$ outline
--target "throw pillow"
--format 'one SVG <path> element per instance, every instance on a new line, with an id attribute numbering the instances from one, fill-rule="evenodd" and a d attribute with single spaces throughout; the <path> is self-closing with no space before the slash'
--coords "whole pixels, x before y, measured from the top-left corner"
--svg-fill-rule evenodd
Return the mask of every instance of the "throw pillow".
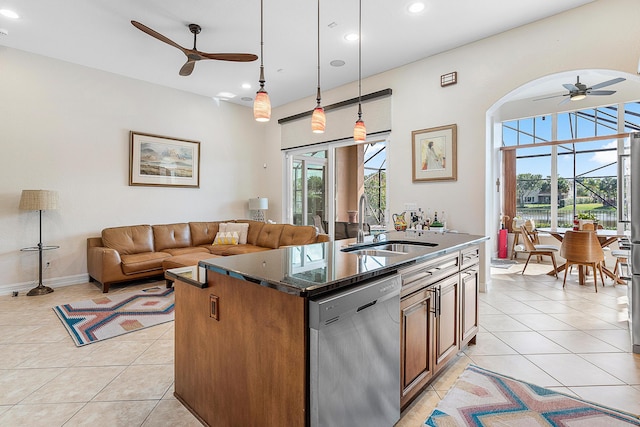
<path id="1" fill-rule="evenodd" d="M 213 245 L 237 245 L 239 240 L 238 232 L 227 232 L 219 231 L 216 235 L 214 240 Z"/>
<path id="2" fill-rule="evenodd" d="M 229 232 L 237 232 L 239 239 L 238 244 L 246 244 L 247 240 L 249 224 L 247 223 L 222 223 L 218 226 L 220 231 Z"/>

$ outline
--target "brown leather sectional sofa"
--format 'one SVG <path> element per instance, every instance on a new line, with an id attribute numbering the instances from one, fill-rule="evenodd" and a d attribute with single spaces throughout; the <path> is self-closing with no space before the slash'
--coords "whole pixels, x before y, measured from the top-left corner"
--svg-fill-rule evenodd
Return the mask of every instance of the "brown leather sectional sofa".
<path id="1" fill-rule="evenodd" d="M 194 265 L 203 259 L 269 250 L 285 246 L 310 244 L 330 240 L 326 234 L 318 234 L 314 226 L 298 226 L 287 224 L 270 224 L 249 220 L 227 220 L 229 221 L 195 222 L 154 225 L 138 225 L 107 228 L 102 230 L 101 237 L 92 237 L 87 239 L 87 262 L 90 281 L 98 281 L 102 286 L 103 292 L 107 293 L 111 284 L 124 282 L 162 275 L 166 269 L 187 265 Z M 237 228 L 246 228 L 244 238 L 238 244 L 213 244 L 220 228 L 220 224 L 248 224 L 248 226 L 230 226 Z"/>

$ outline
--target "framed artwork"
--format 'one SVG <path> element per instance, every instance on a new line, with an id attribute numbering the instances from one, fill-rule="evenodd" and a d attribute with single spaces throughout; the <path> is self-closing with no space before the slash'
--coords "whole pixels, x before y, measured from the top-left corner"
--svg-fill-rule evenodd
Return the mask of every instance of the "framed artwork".
<path id="1" fill-rule="evenodd" d="M 457 179 L 457 128 L 456 124 L 426 129 L 418 130 L 412 132 L 412 138 L 413 182 L 455 180 Z"/>
<path id="2" fill-rule="evenodd" d="M 200 142 L 130 131 L 130 163 L 129 186 L 148 186 L 199 187 L 200 146 Z"/>

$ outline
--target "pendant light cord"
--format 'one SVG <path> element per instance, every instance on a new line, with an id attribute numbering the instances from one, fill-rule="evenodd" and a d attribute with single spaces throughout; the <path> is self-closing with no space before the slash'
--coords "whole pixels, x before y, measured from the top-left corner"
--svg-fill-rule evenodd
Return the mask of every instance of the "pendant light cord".
<path id="1" fill-rule="evenodd" d="M 317 99 L 317 107 L 320 107 L 321 102 L 320 83 L 320 0 L 317 0 Z"/>
<path id="2" fill-rule="evenodd" d="M 359 93 L 358 100 L 359 104 L 358 111 L 358 120 L 360 120 L 362 115 L 361 104 L 361 30 L 362 14 L 361 10 L 362 0 L 359 0 L 359 21 L 358 32 L 359 30 L 358 39 L 358 45 L 359 77 L 358 81 L 359 83 Z"/>
<path id="3" fill-rule="evenodd" d="M 260 77 L 259 81 L 261 89 L 264 89 L 265 78 L 264 77 L 263 53 L 263 44 L 264 46 L 263 37 L 263 0 L 261 0 L 260 17 L 260 59 L 261 63 L 260 68 Z"/>

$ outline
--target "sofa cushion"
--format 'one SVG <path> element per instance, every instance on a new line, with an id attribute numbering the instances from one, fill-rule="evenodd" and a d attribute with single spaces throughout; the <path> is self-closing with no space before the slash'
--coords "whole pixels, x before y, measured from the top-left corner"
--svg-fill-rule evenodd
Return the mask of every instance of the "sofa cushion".
<path id="1" fill-rule="evenodd" d="M 256 245 L 257 239 L 265 223 L 260 221 L 248 220 L 242 219 L 244 220 L 237 220 L 236 223 L 244 223 L 249 224 L 247 238 L 247 244 Z"/>
<path id="2" fill-rule="evenodd" d="M 191 235 L 192 245 L 195 246 L 211 245 L 215 237 L 219 230 L 220 220 L 215 222 L 190 222 L 189 224 Z"/>
<path id="3" fill-rule="evenodd" d="M 122 270 L 124 274 L 132 274 L 157 270 L 162 270 L 162 261 L 171 256 L 167 253 L 163 252 L 145 252 L 147 253 L 142 253 L 126 255 L 121 255 L 122 265 Z"/>
<path id="4" fill-rule="evenodd" d="M 156 251 L 162 251 L 166 249 L 190 247 L 191 245 L 191 239 L 189 225 L 186 223 L 176 223 L 172 224 L 152 225 L 154 240 L 154 246 Z"/>
<path id="5" fill-rule="evenodd" d="M 154 245 L 152 229 L 150 225 L 137 225 L 133 226 L 127 226 L 106 228 L 102 230 L 102 240 L 105 247 L 116 250 L 121 256 L 125 255 L 152 252 L 154 251 Z"/>
<path id="6" fill-rule="evenodd" d="M 162 261 L 162 267 L 164 270 L 189 266 L 197 265 L 199 261 L 207 259 L 215 258 L 218 257 L 207 252 L 203 253 L 195 253 L 185 254 L 174 256 L 167 258 Z"/>
<path id="7" fill-rule="evenodd" d="M 165 249 L 161 252 L 165 252 L 173 256 L 177 256 L 185 254 L 203 253 L 208 254 L 209 252 L 207 248 L 203 247 L 184 247 L 186 248 L 181 248 Z"/>
<path id="8" fill-rule="evenodd" d="M 224 245 L 221 244 L 217 245 L 209 245 L 209 252 L 214 255 L 221 256 L 226 256 L 228 252 L 228 249 L 232 247 L 239 246 L 237 245 Z"/>
<path id="9" fill-rule="evenodd" d="M 311 244 L 316 242 L 317 229 L 313 226 L 300 226 L 288 224 L 284 224 L 280 240 L 280 246 L 301 245 Z"/>
<path id="10" fill-rule="evenodd" d="M 253 245 L 245 244 L 247 245 L 242 245 L 228 246 L 224 253 L 225 256 L 242 254 L 259 252 L 264 251 L 268 251 L 272 249 Z"/>
<path id="11" fill-rule="evenodd" d="M 270 224 L 266 223 L 262 228 L 259 235 L 256 240 L 256 246 L 259 246 L 267 248 L 277 249 L 280 245 L 280 238 L 284 225 L 282 224 Z"/>
<path id="12" fill-rule="evenodd" d="M 246 244 L 247 242 L 249 224 L 243 223 L 221 223 L 219 227 L 219 232 L 232 232 L 230 233 L 237 232 L 239 239 L 238 244 Z"/>

